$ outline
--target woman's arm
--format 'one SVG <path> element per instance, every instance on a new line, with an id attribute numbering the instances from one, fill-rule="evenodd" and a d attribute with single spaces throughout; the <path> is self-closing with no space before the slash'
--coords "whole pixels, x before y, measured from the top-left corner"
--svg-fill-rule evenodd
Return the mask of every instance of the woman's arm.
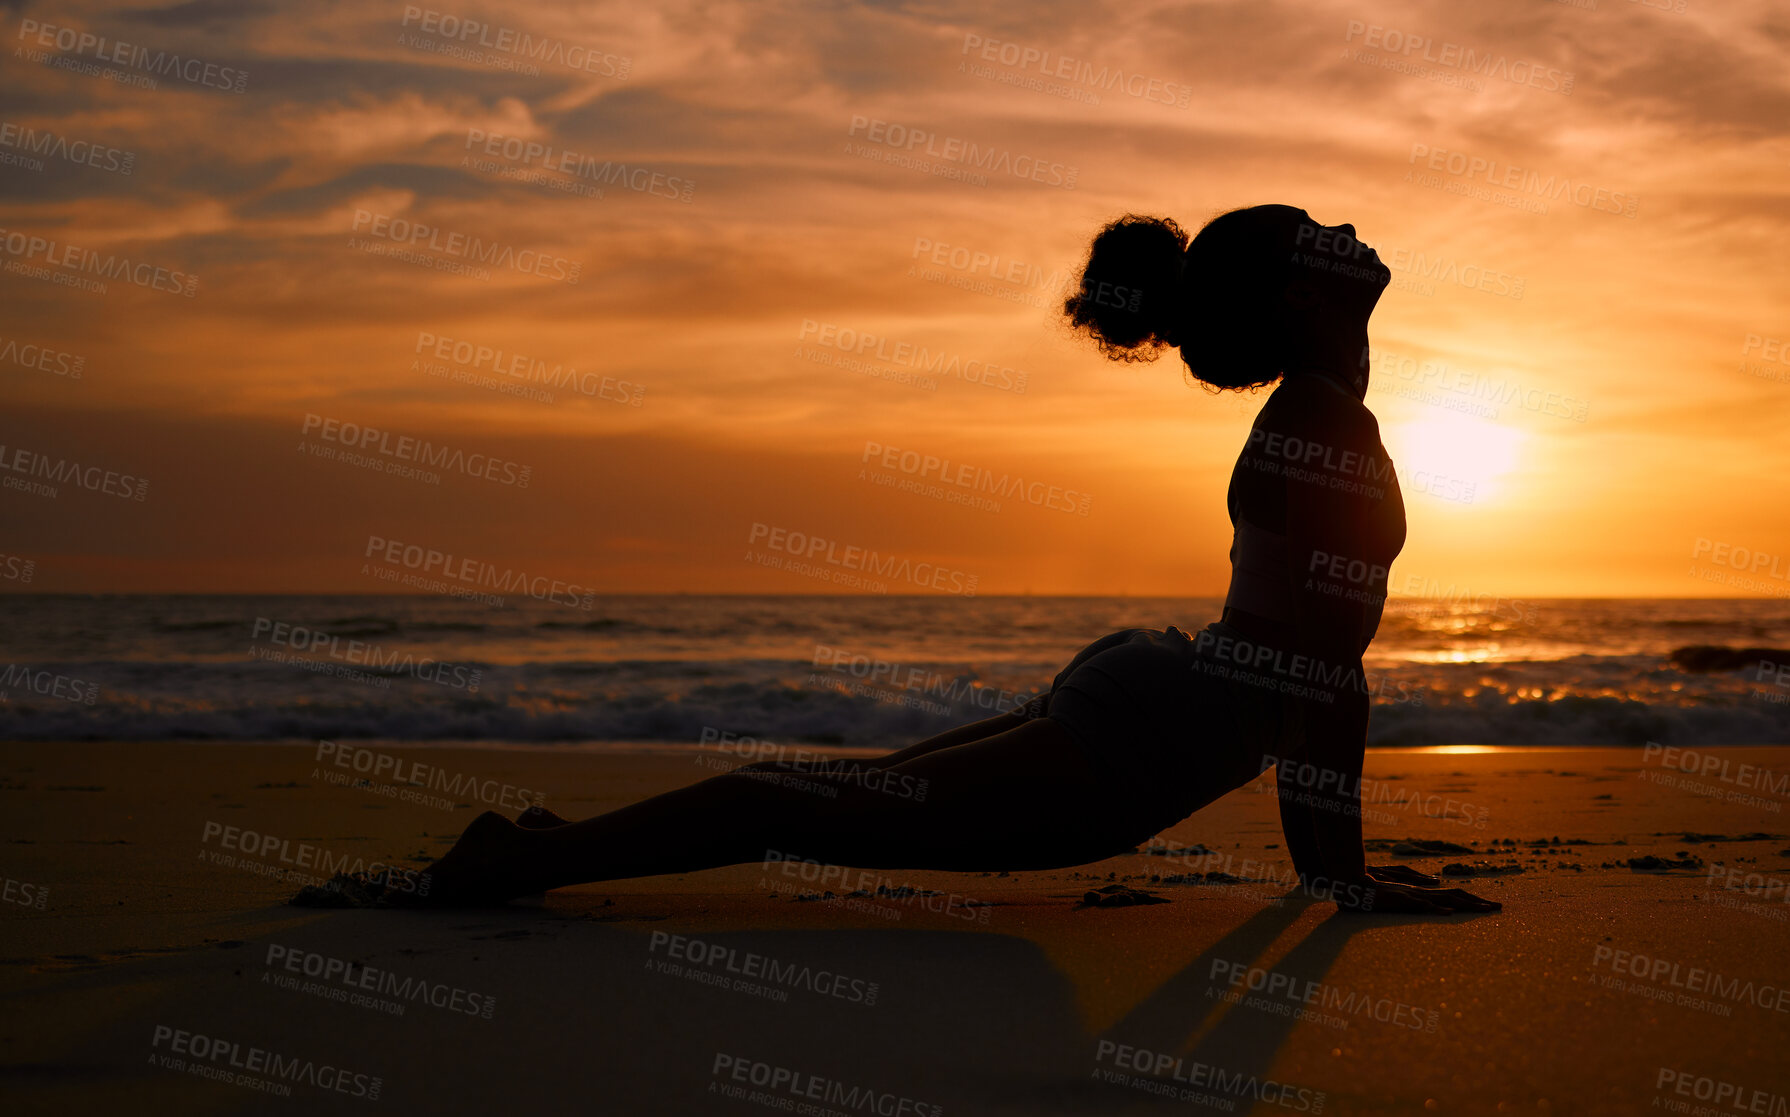
<path id="1" fill-rule="evenodd" d="M 1297 785 L 1291 808 L 1300 813 L 1294 825 L 1310 833 L 1315 852 L 1314 874 L 1328 881 L 1357 884 L 1367 881 L 1359 792 L 1365 752 L 1368 700 L 1365 692 L 1339 692 L 1334 703 L 1307 703 L 1305 759 L 1296 763 L 1289 781 Z M 1286 826 L 1290 804 L 1282 798 L 1283 831 Z"/>
<path id="2" fill-rule="evenodd" d="M 1359 799 L 1369 708 L 1361 658 L 1368 599 L 1386 580 L 1375 564 L 1386 545 L 1375 537 L 1383 531 L 1386 475 L 1390 473 L 1371 413 L 1337 407 L 1335 394 L 1320 385 L 1287 396 L 1286 405 L 1266 423 L 1297 456 L 1284 470 L 1288 580 L 1293 589 L 1294 651 L 1303 691 L 1303 753 L 1277 772 L 1283 830 L 1302 877 L 1349 883 L 1366 882 Z"/>
<path id="3" fill-rule="evenodd" d="M 1277 758 L 1276 783 L 1282 829 L 1296 871 L 1303 881 L 1359 879 L 1357 859 L 1335 857 L 1335 851 L 1362 850 L 1359 792 L 1360 768 L 1364 754 L 1366 709 L 1364 702 L 1339 712 L 1332 706 L 1307 703 L 1304 739 L 1297 753 Z"/>
<path id="4" fill-rule="evenodd" d="M 1337 409 L 1332 393 L 1294 395 L 1279 420 L 1289 435 L 1284 445 L 1299 445 L 1309 460 L 1322 466 L 1285 472 L 1288 577 L 1295 588 L 1295 652 L 1305 656 L 1304 742 L 1300 755 L 1281 759 L 1277 773 L 1283 831 L 1301 879 L 1343 907 L 1366 911 L 1436 913 L 1497 910 L 1501 906 L 1459 890 L 1416 886 L 1415 880 L 1435 881 L 1407 871 L 1371 871 L 1365 862 L 1360 799 L 1370 702 L 1362 655 L 1383 601 L 1391 555 L 1404 535 L 1402 499 L 1370 411 Z"/>

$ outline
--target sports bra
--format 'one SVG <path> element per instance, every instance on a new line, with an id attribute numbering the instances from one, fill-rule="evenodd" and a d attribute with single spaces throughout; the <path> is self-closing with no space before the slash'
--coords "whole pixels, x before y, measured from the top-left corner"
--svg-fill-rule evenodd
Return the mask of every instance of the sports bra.
<path id="1" fill-rule="evenodd" d="M 1286 505 L 1286 480 L 1274 472 L 1261 470 L 1247 448 L 1234 469 L 1227 502 L 1234 530 L 1230 552 L 1231 576 L 1223 612 L 1228 621 L 1238 612 L 1266 625 L 1245 623 L 1239 626 L 1263 636 L 1291 639 L 1299 619 L 1294 598 L 1303 590 L 1290 576 L 1290 543 L 1285 531 Z M 1363 626 L 1359 641 L 1364 651 L 1376 631 L 1383 611 L 1384 585 L 1365 588 Z M 1402 546 L 1405 533 L 1402 500 L 1397 500 L 1394 521 L 1387 522 L 1383 546 L 1386 568 Z M 1359 399 L 1329 376 L 1320 374 L 1315 378 L 1339 394 L 1359 403 Z M 1389 479 L 1395 493 L 1397 480 Z M 1245 505 L 1251 510 L 1248 516 L 1242 512 Z"/>

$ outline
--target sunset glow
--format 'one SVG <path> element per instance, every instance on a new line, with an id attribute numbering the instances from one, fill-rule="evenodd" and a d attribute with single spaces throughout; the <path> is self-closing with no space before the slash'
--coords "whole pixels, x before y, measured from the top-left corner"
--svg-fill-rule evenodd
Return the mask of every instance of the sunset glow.
<path id="1" fill-rule="evenodd" d="M 814 592 L 824 587 L 740 560 L 755 523 L 974 574 L 980 593 L 1217 594 L 1226 584 L 1225 480 L 1263 394 L 1217 397 L 1189 387 L 1174 356 L 1143 366 L 1108 363 L 1056 313 L 1094 230 L 1123 211 L 1171 215 L 1190 228 L 1231 207 L 1276 200 L 1355 226 L 1394 271 L 1372 324 L 1374 407 L 1401 472 L 1412 526 L 1398 570 L 1480 591 L 1532 594 L 1783 595 L 1790 582 L 1712 560 L 1716 546 L 1787 557 L 1790 283 L 1783 266 L 1786 89 L 1768 5 L 1535 4 L 1518 24 L 1485 7 L 1213 4 L 965 16 L 897 8 L 541 7 L 486 19 L 554 46 L 536 62 L 455 55 L 441 14 L 399 5 L 148 9 L 79 3 L 19 11 L 5 26 L 10 165 L 0 168 L 5 245 L 6 449 L 148 480 L 143 502 L 71 488 L 53 499 L 6 491 L 7 550 L 36 562 L 35 590 L 378 592 L 361 572 L 372 536 L 533 567 L 603 591 Z M 526 466 L 526 489 L 453 469 L 432 482 L 329 458 L 326 425 Z M 244 77 L 99 79 L 68 29 L 190 56 Z M 867 459 L 891 447 L 991 477 L 999 511 L 897 469 L 868 480 Z M 1432 60 L 1423 74 L 1385 44 L 1417 36 L 1490 58 L 1483 74 Z M 149 268 L 89 290 L 65 283 L 118 260 Z M 1076 495 L 1070 510 L 1011 495 L 1034 483 Z"/>

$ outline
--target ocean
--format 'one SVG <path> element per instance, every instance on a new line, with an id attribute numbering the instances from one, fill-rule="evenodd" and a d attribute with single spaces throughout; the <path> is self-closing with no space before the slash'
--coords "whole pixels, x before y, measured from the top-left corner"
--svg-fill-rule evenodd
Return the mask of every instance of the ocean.
<path id="1" fill-rule="evenodd" d="M 1216 598 L 1119 598 L 804 596 L 621 596 L 593 598 L 586 609 L 530 600 L 499 607 L 438 596 L 12 596 L 0 599 L 0 736 L 14 740 L 304 740 L 366 738 L 394 741 L 698 745 L 732 739 L 890 749 L 995 713 L 1039 692 L 1081 646 L 1118 628 L 1178 626 L 1194 632 L 1221 611 Z M 1753 599 L 1447 599 L 1392 600 L 1367 660 L 1376 693 L 1369 742 L 1376 747 L 1462 745 L 1790 744 L 1790 651 L 1710 671 L 1681 669 L 1672 653 L 1693 645 L 1790 649 L 1790 601 Z"/>

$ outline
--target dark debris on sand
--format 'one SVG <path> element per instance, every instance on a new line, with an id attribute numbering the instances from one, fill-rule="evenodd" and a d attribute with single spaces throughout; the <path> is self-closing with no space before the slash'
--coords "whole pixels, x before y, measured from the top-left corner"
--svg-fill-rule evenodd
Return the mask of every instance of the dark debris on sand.
<path id="1" fill-rule="evenodd" d="M 1390 844 L 1390 852 L 1396 856 L 1413 857 L 1427 857 L 1451 854 L 1466 854 L 1475 852 L 1468 847 L 1445 841 L 1407 838 Z"/>
<path id="2" fill-rule="evenodd" d="M 323 886 L 305 886 L 287 901 L 288 906 L 334 909 L 387 907 L 397 906 L 388 895 L 388 887 L 383 874 L 377 876 L 361 872 L 356 874 L 338 873 Z M 404 893 L 415 890 L 414 886 L 409 890 L 401 888 L 390 890 L 395 893 Z"/>
<path id="3" fill-rule="evenodd" d="M 1691 855 L 1686 855 L 1685 851 L 1678 851 L 1680 859 L 1665 859 L 1652 855 L 1630 858 L 1623 863 L 1631 870 L 1649 872 L 1664 872 L 1676 869 L 1694 870 L 1703 868 L 1705 863 L 1702 858 Z"/>
<path id="4" fill-rule="evenodd" d="M 338 872 L 325 886 L 304 886 L 286 902 L 290 906 L 317 908 L 362 908 L 378 906 L 383 898 L 383 884 L 365 877 L 357 877 Z"/>
<path id="5" fill-rule="evenodd" d="M 1080 907 L 1121 907 L 1172 902 L 1168 899 L 1143 890 L 1120 884 L 1114 884 L 1095 890 L 1085 892 Z"/>
<path id="6" fill-rule="evenodd" d="M 1209 849 L 1203 843 L 1181 848 L 1165 846 L 1146 847 L 1142 852 L 1148 855 L 1171 857 L 1202 857 L 1218 855 L 1218 851 Z"/>
<path id="7" fill-rule="evenodd" d="M 1472 863 L 1451 863 L 1440 869 L 1441 875 L 1466 877 L 1519 874 L 1525 871 L 1519 864 L 1512 862 L 1501 865 L 1495 865 L 1487 861 L 1482 860 Z"/>
<path id="8" fill-rule="evenodd" d="M 1247 879 L 1219 870 L 1213 870 L 1204 873 L 1196 872 L 1162 875 L 1152 874 L 1147 877 L 1148 882 L 1155 885 L 1195 884 L 1241 884 L 1251 882 Z"/>

